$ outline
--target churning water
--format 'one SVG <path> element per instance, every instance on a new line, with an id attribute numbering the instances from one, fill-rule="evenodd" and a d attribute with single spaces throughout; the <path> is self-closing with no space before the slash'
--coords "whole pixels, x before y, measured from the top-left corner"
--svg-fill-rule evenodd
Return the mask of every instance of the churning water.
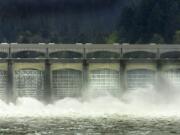
<path id="1" fill-rule="evenodd" d="M 35 99 L 31 98 L 18 98 L 16 104 L 11 103 L 7 104 L 2 101 L 0 103 L 0 134 L 5 135 L 74 135 L 173 135 L 175 134 L 180 135 L 180 92 L 178 88 L 173 87 L 168 84 L 169 87 L 163 85 L 158 91 L 152 88 L 147 89 L 139 89 L 127 92 L 125 92 L 120 98 L 116 98 L 107 93 L 103 96 L 93 97 L 84 94 L 85 96 L 79 99 L 67 98 L 58 101 L 52 104 L 46 105 Z"/>

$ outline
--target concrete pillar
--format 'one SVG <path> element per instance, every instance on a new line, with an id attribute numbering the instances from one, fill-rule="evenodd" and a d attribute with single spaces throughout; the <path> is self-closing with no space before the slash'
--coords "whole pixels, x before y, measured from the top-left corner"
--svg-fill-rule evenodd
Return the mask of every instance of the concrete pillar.
<path id="1" fill-rule="evenodd" d="M 87 60 L 83 60 L 83 85 L 82 89 L 83 91 L 87 90 L 88 86 L 88 68 L 89 64 L 88 64 Z"/>
<path id="2" fill-rule="evenodd" d="M 156 80 L 156 84 L 155 82 L 156 88 L 157 90 L 161 89 L 160 86 L 160 84 L 163 84 L 162 69 L 162 61 L 161 60 L 157 60 L 156 63 L 157 70 L 156 77 L 157 75 Z"/>
<path id="3" fill-rule="evenodd" d="M 13 72 L 13 64 L 12 60 L 9 59 L 8 62 L 8 70 L 7 75 L 8 79 L 6 80 L 8 80 L 7 91 L 7 101 L 10 102 L 15 101 L 14 93 L 13 88 L 13 77 L 14 79 Z"/>
<path id="4" fill-rule="evenodd" d="M 160 57 L 160 48 L 157 48 L 156 57 L 158 59 L 160 59 L 161 55 Z"/>
<path id="5" fill-rule="evenodd" d="M 86 91 L 88 88 L 88 70 L 89 64 L 87 60 L 87 58 L 86 49 L 84 45 L 83 54 L 83 82 L 82 80 L 83 84 L 82 89 L 83 91 L 82 92 Z"/>
<path id="6" fill-rule="evenodd" d="M 162 61 L 160 60 L 158 60 L 156 61 L 157 69 L 158 72 L 162 70 Z"/>
<path id="7" fill-rule="evenodd" d="M 125 76 L 126 72 L 125 67 L 126 69 L 126 61 L 124 60 L 120 60 L 120 83 L 121 89 L 122 91 L 126 91 L 127 87 L 126 89 L 126 80 Z"/>
<path id="8" fill-rule="evenodd" d="M 44 80 L 44 101 L 47 103 L 51 102 L 52 91 L 51 90 L 51 64 L 49 60 L 47 60 L 49 59 L 45 60 L 45 68 L 44 77 L 45 75 Z"/>

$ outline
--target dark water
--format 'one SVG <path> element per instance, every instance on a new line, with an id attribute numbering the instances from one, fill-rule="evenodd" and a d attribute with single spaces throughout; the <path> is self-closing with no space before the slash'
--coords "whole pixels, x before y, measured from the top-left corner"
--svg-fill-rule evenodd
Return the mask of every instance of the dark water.
<path id="1" fill-rule="evenodd" d="M 98 118 L 93 117 L 85 118 L 32 118 L 28 117 L 20 118 L 1 118 L 0 123 L 0 135 L 180 135 L 180 122 L 178 118 L 140 118 L 124 116 L 110 116 L 108 117 Z"/>

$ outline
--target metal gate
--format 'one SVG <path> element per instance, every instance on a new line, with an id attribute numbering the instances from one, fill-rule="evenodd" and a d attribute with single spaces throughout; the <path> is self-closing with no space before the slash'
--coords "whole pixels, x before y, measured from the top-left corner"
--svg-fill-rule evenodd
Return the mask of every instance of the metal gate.
<path id="1" fill-rule="evenodd" d="M 29 69 L 25 69 L 21 70 L 15 71 L 15 88 L 17 96 L 22 97 L 32 97 L 39 98 L 43 96 L 44 84 L 43 86 L 44 79 L 43 72 L 39 70 Z"/>
<path id="2" fill-rule="evenodd" d="M 81 92 L 82 84 L 82 72 L 77 70 L 69 69 L 65 69 L 61 70 L 56 70 L 52 72 L 52 83 L 53 93 L 53 97 L 56 99 L 61 99 L 67 97 L 76 97 L 80 96 Z"/>
<path id="3" fill-rule="evenodd" d="M 5 99 L 6 98 L 7 84 L 7 71 L 0 70 L 0 99 Z"/>
<path id="4" fill-rule="evenodd" d="M 154 86 L 155 80 L 155 72 L 151 70 L 143 69 L 138 69 L 136 70 L 131 70 L 127 72 L 127 86 L 128 90 L 134 90 L 140 88 L 149 88 Z"/>
<path id="5" fill-rule="evenodd" d="M 120 78 L 119 73 L 119 72 L 114 70 L 106 69 L 103 69 L 99 70 L 95 70 L 90 72 L 89 88 L 91 93 L 95 96 L 101 96 L 108 93 L 108 94 L 117 95 L 119 94 L 120 89 L 119 82 L 120 84 L 119 76 Z"/>
<path id="6" fill-rule="evenodd" d="M 169 80 L 167 81 L 171 81 L 169 82 L 176 87 L 179 87 L 180 89 L 180 69 L 176 69 L 172 70 L 166 71 L 165 75 L 167 75 L 165 77 Z"/>

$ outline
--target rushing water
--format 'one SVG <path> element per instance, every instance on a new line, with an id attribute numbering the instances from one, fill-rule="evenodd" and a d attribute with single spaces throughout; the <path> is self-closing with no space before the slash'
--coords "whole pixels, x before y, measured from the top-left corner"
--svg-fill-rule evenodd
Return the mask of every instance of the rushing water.
<path id="1" fill-rule="evenodd" d="M 116 98 L 108 94 L 94 98 L 92 98 L 86 95 L 85 97 L 80 99 L 66 98 L 58 101 L 52 104 L 46 105 L 34 99 L 30 98 L 19 98 L 15 104 L 7 104 L 2 101 L 0 103 L 0 134 L 5 135 L 176 135 L 180 134 L 180 92 L 175 88 L 170 91 L 161 92 L 150 88 L 148 89 L 140 89 L 129 92 L 124 93 L 120 98 Z"/>
<path id="2" fill-rule="evenodd" d="M 92 117 L 86 118 L 81 117 L 79 118 L 69 118 L 71 117 L 65 118 L 67 117 L 59 118 L 29 118 L 19 119 L 21 118 L 2 119 L 0 122 L 1 129 L 0 130 L 0 134 L 17 135 L 176 135 L 174 134 L 179 135 L 180 134 L 180 130 L 179 128 L 180 124 L 179 119 L 167 118 L 155 118 L 147 119 L 141 118 L 137 118 L 125 116 L 119 116 L 113 115 L 115 116 L 99 117 L 95 117 L 97 118 Z"/>

